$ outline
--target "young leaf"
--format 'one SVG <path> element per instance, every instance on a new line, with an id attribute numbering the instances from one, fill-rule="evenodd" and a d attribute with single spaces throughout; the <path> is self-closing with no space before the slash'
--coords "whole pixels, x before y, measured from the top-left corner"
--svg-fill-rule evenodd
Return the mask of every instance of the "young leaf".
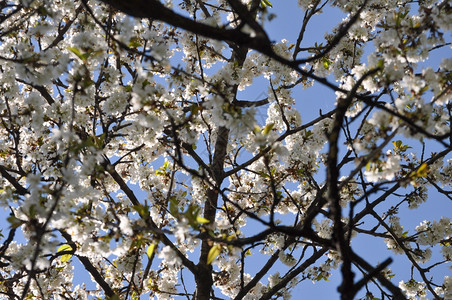
<path id="1" fill-rule="evenodd" d="M 24 225 L 24 221 L 23 221 L 12 215 L 8 217 L 7 220 L 10 224 L 11 228 L 14 229 L 20 227 L 23 223 Z"/>
<path id="2" fill-rule="evenodd" d="M 196 217 L 196 222 L 200 224 L 206 224 L 210 222 L 210 221 L 203 217 L 199 216 Z"/>
<path id="3" fill-rule="evenodd" d="M 67 49 L 76 55 L 79 59 L 84 60 L 83 58 L 83 54 L 79 49 L 72 47 L 67 47 Z"/>
<path id="4" fill-rule="evenodd" d="M 422 163 L 421 165 L 416 172 L 417 177 L 426 177 L 428 174 L 428 167 L 427 169 L 428 165 L 426 163 Z"/>
<path id="5" fill-rule="evenodd" d="M 148 246 L 146 253 L 149 259 L 150 257 L 151 259 L 152 254 L 153 255 L 156 245 L 157 244 L 152 243 L 152 244 Z"/>
<path id="6" fill-rule="evenodd" d="M 263 128 L 262 133 L 264 135 L 268 135 L 271 130 L 273 129 L 274 125 L 274 123 L 270 123 L 268 124 Z"/>
<path id="7" fill-rule="evenodd" d="M 324 68 L 328 70 L 330 65 L 331 65 L 332 62 L 326 58 L 323 58 L 322 60 L 322 64 Z"/>
<path id="8" fill-rule="evenodd" d="M 266 6 L 273 7 L 271 2 L 268 0 L 261 0 L 261 1 L 260 3 L 263 8 L 268 7 Z"/>
<path id="9" fill-rule="evenodd" d="M 179 210 L 178 203 L 177 199 L 173 196 L 174 197 L 171 197 L 169 201 L 170 203 L 170 209 L 169 207 L 170 212 L 173 216 L 178 217 L 179 215 Z"/>
<path id="10" fill-rule="evenodd" d="M 401 147 L 402 145 L 402 141 L 400 140 L 396 140 L 398 141 L 394 141 L 392 142 L 394 146 L 396 149 Z"/>
<path id="11" fill-rule="evenodd" d="M 221 246 L 219 244 L 215 244 L 209 251 L 207 259 L 207 264 L 211 264 L 216 257 L 221 253 Z"/>
<path id="12" fill-rule="evenodd" d="M 57 254 L 66 251 L 72 251 L 73 249 L 70 245 L 66 244 L 65 244 L 61 246 L 60 246 L 57 251 Z M 61 255 L 60 260 L 63 263 L 68 262 L 72 256 L 72 254 L 63 254 L 65 255 Z"/>

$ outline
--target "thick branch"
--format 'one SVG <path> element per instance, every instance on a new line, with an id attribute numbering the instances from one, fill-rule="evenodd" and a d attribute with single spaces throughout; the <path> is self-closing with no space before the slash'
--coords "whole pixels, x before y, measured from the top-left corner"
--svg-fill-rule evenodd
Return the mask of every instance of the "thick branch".
<path id="1" fill-rule="evenodd" d="M 345 239 L 343 224 L 341 219 L 342 217 L 338 184 L 339 172 L 338 163 L 338 157 L 339 149 L 338 145 L 339 135 L 346 112 L 353 100 L 360 85 L 366 77 L 376 72 L 378 70 L 371 70 L 360 78 L 349 93 L 346 98 L 339 99 L 336 112 L 333 123 L 333 128 L 329 135 L 328 144 L 329 142 L 329 149 L 327 161 L 327 180 L 329 208 L 333 218 L 334 223 L 333 232 L 333 238 L 336 244 L 336 248 L 340 253 L 343 261 L 341 269 L 343 277 L 343 281 L 339 289 L 341 293 L 341 300 L 353 299 L 353 295 L 349 294 L 353 292 L 353 282 L 354 274 L 351 269 L 351 262 L 349 253 L 351 252 L 349 241 Z"/>
<path id="2" fill-rule="evenodd" d="M 406 300 L 406 298 L 402 293 L 400 289 L 392 284 L 382 273 L 378 272 L 376 272 L 375 277 L 380 281 L 382 285 L 390 291 L 393 295 L 395 300 Z M 363 259 L 359 256 L 352 252 L 351 251 L 352 259 L 352 260 L 362 267 L 364 269 L 369 273 L 374 273 L 375 269 L 374 267 L 373 267 Z"/>
<path id="3" fill-rule="evenodd" d="M 271 299 L 271 298 L 275 293 L 283 288 L 288 285 L 290 281 L 307 268 L 313 264 L 328 251 L 327 247 L 322 249 L 316 252 L 309 258 L 293 271 L 287 274 L 274 286 L 259 299 L 262 300 Z"/>
<path id="4" fill-rule="evenodd" d="M 258 35 L 252 38 L 247 34 L 235 29 L 228 29 L 206 25 L 206 24 L 197 22 L 187 17 L 181 15 L 166 7 L 157 0 L 131 0 L 127 1 L 117 0 L 100 0 L 103 2 L 110 5 L 116 9 L 121 11 L 131 16 L 142 18 L 150 18 L 156 20 L 162 21 L 173 26 L 213 39 L 232 42 L 238 45 L 244 45 L 257 50 L 259 49 L 268 51 L 271 50 L 270 42 L 266 36 Z"/>
<path id="5" fill-rule="evenodd" d="M 18 180 L 8 173 L 6 169 L 1 165 L 0 166 L 0 173 L 2 176 L 4 178 L 13 185 L 16 190 L 20 195 L 24 195 L 29 193 L 27 189 L 22 186 L 18 181 Z"/>
<path id="6" fill-rule="evenodd" d="M 76 256 L 84 266 L 87 271 L 92 275 L 94 279 L 100 286 L 104 291 L 106 296 L 111 297 L 113 297 L 115 294 L 111 287 L 110 286 L 96 268 L 87 257 L 76 255 Z M 76 245 L 72 240 L 71 236 L 66 232 L 62 230 L 59 231 L 73 249 L 76 249 Z"/>

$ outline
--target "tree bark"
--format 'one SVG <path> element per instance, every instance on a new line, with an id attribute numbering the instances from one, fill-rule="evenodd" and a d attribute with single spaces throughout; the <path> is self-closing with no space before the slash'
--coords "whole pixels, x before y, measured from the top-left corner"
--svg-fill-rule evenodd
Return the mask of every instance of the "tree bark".
<path id="1" fill-rule="evenodd" d="M 229 136 L 229 129 L 225 127 L 220 127 L 218 133 L 215 145 L 215 150 L 211 169 L 215 182 L 216 188 L 210 188 L 207 192 L 207 200 L 204 209 L 204 213 L 203 217 L 210 221 L 212 225 L 215 221 L 216 212 L 218 200 L 218 192 L 224 179 L 224 164 Z M 198 265 L 198 273 L 194 275 L 197 286 L 195 300 L 206 300 L 210 299 L 210 294 L 213 286 L 212 271 L 212 266 L 207 263 L 208 254 L 211 248 L 211 244 L 207 237 L 202 241 L 200 259 Z"/>

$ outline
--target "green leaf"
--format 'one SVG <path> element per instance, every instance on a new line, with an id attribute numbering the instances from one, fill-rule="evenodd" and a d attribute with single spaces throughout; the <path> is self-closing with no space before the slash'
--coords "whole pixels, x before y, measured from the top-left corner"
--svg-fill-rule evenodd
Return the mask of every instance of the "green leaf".
<path id="1" fill-rule="evenodd" d="M 323 280 L 325 281 L 329 281 L 328 277 L 327 277 L 322 274 L 318 274 L 316 278 L 314 279 L 317 281 Z"/>
<path id="2" fill-rule="evenodd" d="M 104 132 L 103 134 L 102 134 L 98 136 L 94 136 L 93 139 L 93 143 L 96 149 L 100 149 L 99 150 L 103 148 L 106 135 Z"/>
<path id="3" fill-rule="evenodd" d="M 83 53 L 79 49 L 72 47 L 67 47 L 67 49 L 73 53 L 80 59 L 84 62 L 86 62 L 89 57 L 93 55 L 93 56 L 97 56 L 103 53 L 103 51 L 101 50 L 96 51 L 90 50 Z"/>
<path id="4" fill-rule="evenodd" d="M 262 131 L 260 127 L 261 126 L 255 125 L 254 130 L 253 128 L 253 133 L 256 134 L 257 134 Z"/>
<path id="5" fill-rule="evenodd" d="M 20 227 L 23 223 L 24 225 L 24 221 L 23 221 L 12 215 L 8 217 L 7 220 L 11 225 L 11 228 L 14 229 Z"/>
<path id="6" fill-rule="evenodd" d="M 86 52 L 81 55 L 81 59 L 84 61 L 86 61 L 88 59 L 92 52 L 91 51 L 87 51 L 89 52 Z"/>
<path id="7" fill-rule="evenodd" d="M 142 44 L 139 38 L 137 37 L 132 37 L 130 40 L 129 44 L 127 45 L 131 48 L 134 48 L 135 49 L 141 46 L 142 46 Z"/>
<path id="8" fill-rule="evenodd" d="M 215 244 L 209 251 L 207 259 L 207 264 L 211 264 L 217 256 L 221 253 L 221 249 L 222 249 L 220 245 L 219 244 Z"/>
<path id="9" fill-rule="evenodd" d="M 134 205 L 133 207 L 138 214 L 143 218 L 147 218 L 148 217 L 150 213 L 149 210 L 149 206 L 147 204 L 143 205 L 139 204 L 140 205 Z"/>
<path id="10" fill-rule="evenodd" d="M 379 59 L 377 63 L 377 67 L 380 69 L 383 69 L 385 65 L 385 63 L 384 59 Z"/>
<path id="11" fill-rule="evenodd" d="M 171 214 L 175 217 L 179 216 L 179 208 L 178 206 L 179 204 L 176 198 L 176 197 L 173 196 L 169 198 L 170 205 L 169 209 Z"/>
<path id="12" fill-rule="evenodd" d="M 203 217 L 199 216 L 196 217 L 196 222 L 200 224 L 206 224 L 210 222 L 210 221 Z"/>
<path id="13" fill-rule="evenodd" d="M 402 145 L 402 141 L 400 140 L 396 140 L 398 141 L 394 141 L 392 142 L 395 148 L 400 148 Z"/>
<path id="14" fill-rule="evenodd" d="M 156 245 L 157 244 L 152 243 L 152 244 L 148 246 L 146 253 L 149 259 L 150 257 L 151 259 L 152 254 L 153 255 Z"/>
<path id="15" fill-rule="evenodd" d="M 199 223 L 198 224 L 197 219 L 199 212 L 200 208 L 196 205 L 191 204 L 188 208 L 183 214 L 188 221 L 189 224 L 194 228 L 196 228 Z"/>
<path id="16" fill-rule="evenodd" d="M 165 169 L 166 170 L 169 166 L 169 161 L 166 160 L 163 164 L 163 169 Z"/>
<path id="17" fill-rule="evenodd" d="M 165 175 L 169 174 L 169 169 L 168 171 L 169 165 L 169 161 L 165 160 L 165 161 L 161 167 L 157 170 L 155 172 L 156 175 Z"/>
<path id="18" fill-rule="evenodd" d="M 324 57 L 322 60 L 322 64 L 324 68 L 328 70 L 330 65 L 331 65 L 332 62 L 326 58 Z"/>
<path id="19" fill-rule="evenodd" d="M 263 8 L 268 7 L 266 6 L 273 7 L 271 2 L 267 0 L 261 0 L 261 1 L 260 3 Z"/>
<path id="20" fill-rule="evenodd" d="M 66 251 L 73 251 L 73 249 L 70 245 L 66 244 L 65 244 L 61 246 L 60 246 L 57 251 L 57 254 Z M 72 256 L 72 254 L 63 254 L 65 255 L 61 255 L 60 260 L 63 263 L 68 262 Z"/>
<path id="21" fill-rule="evenodd" d="M 394 146 L 395 151 L 398 152 L 404 152 L 408 149 L 411 148 L 413 148 L 407 145 L 403 145 L 402 141 L 401 140 L 397 140 L 392 142 Z"/>
<path id="22" fill-rule="evenodd" d="M 413 179 L 427 177 L 428 173 L 428 166 L 425 162 L 421 164 L 415 171 L 411 172 L 410 177 Z"/>
<path id="23" fill-rule="evenodd" d="M 274 125 L 274 123 L 270 123 L 268 124 L 263 128 L 262 133 L 264 135 L 268 135 L 269 132 L 273 129 Z"/>
<path id="24" fill-rule="evenodd" d="M 425 163 L 422 163 L 420 167 L 417 169 L 416 173 L 417 177 L 426 177 L 428 175 L 428 171 L 427 167 L 428 167 L 427 163 L 423 162 Z"/>
<path id="25" fill-rule="evenodd" d="M 308 129 L 305 133 L 305 138 L 308 138 L 314 135 L 313 131 L 309 130 Z"/>
<path id="26" fill-rule="evenodd" d="M 83 60 L 83 56 L 82 52 L 78 49 L 73 47 L 67 47 L 67 49 L 73 53 L 79 58 L 82 60 Z"/>
<path id="27" fill-rule="evenodd" d="M 270 175 L 267 174 L 263 172 L 259 172 L 258 174 L 263 177 L 266 178 L 270 178 Z"/>

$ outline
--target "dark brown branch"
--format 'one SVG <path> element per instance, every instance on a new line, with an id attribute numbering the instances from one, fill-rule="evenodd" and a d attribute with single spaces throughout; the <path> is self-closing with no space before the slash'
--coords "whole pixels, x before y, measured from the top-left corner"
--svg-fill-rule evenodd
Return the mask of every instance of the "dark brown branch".
<path id="1" fill-rule="evenodd" d="M 37 85 L 30 83 L 27 82 L 19 78 L 16 78 L 17 81 L 32 87 L 38 91 L 41 95 L 47 102 L 50 106 L 51 105 L 55 102 L 53 98 L 44 86 Z"/>
<path id="2" fill-rule="evenodd" d="M 210 38 L 218 40 L 233 42 L 239 45 L 245 45 L 255 49 L 266 48 L 270 51 L 270 43 L 266 36 L 259 35 L 253 38 L 239 30 L 233 29 L 228 29 L 210 26 L 203 23 L 200 23 L 179 14 L 163 5 L 160 1 L 154 0 L 131 0 L 127 1 L 117 0 L 100 0 L 103 2 L 110 5 L 116 9 L 121 11 L 131 16 L 142 18 L 150 18 L 156 20 L 162 21 L 173 26 Z"/>
<path id="3" fill-rule="evenodd" d="M 111 297 L 112 297 L 116 294 L 113 290 L 96 268 L 87 257 L 79 255 L 75 255 L 80 261 L 84 266 L 87 271 L 92 275 L 94 279 L 100 286 L 104 291 L 106 296 Z M 71 236 L 66 232 L 62 230 L 60 230 L 60 232 L 75 252 L 76 250 L 76 245 L 72 240 Z"/>
<path id="4" fill-rule="evenodd" d="M 290 281 L 313 264 L 329 250 L 325 248 L 313 253 L 311 257 L 310 257 L 305 261 L 298 267 L 291 272 L 287 274 L 274 286 L 261 297 L 260 300 L 264 300 L 271 299 L 271 298 L 275 293 L 283 288 L 288 285 Z"/>
<path id="5" fill-rule="evenodd" d="M 354 295 L 352 295 L 354 281 L 353 283 L 354 274 L 351 268 L 351 262 L 349 253 L 351 252 L 350 241 L 345 239 L 343 224 L 341 220 L 342 216 L 338 184 L 339 172 L 337 156 L 339 152 L 338 142 L 339 140 L 339 134 L 343 124 L 346 112 L 355 97 L 357 91 L 364 79 L 378 71 L 378 69 L 374 69 L 363 75 L 355 84 L 349 93 L 346 98 L 342 98 L 338 100 L 337 111 L 334 118 L 333 127 L 328 137 L 329 149 L 327 161 L 327 179 L 329 208 L 333 218 L 333 238 L 336 244 L 336 247 L 340 254 L 343 261 L 341 268 L 343 279 L 341 286 L 339 288 L 342 300 L 352 300 Z"/>
<path id="6" fill-rule="evenodd" d="M 395 300 L 407 300 L 406 298 L 398 287 L 397 287 L 390 281 L 380 272 L 376 272 L 375 277 L 381 284 L 393 294 Z M 352 257 L 351 257 L 354 262 L 355 262 L 369 273 L 373 273 L 376 269 L 373 267 L 363 259 L 359 256 L 353 252 L 351 252 Z"/>
<path id="7" fill-rule="evenodd" d="M 1 165 L 0 166 L 0 173 L 2 176 L 4 178 L 13 185 L 17 192 L 21 195 L 25 195 L 29 193 L 29 191 L 21 185 L 18 181 L 18 180 L 8 173 L 6 169 Z"/>
<path id="8" fill-rule="evenodd" d="M 353 298 L 359 290 L 370 281 L 374 278 L 382 271 L 388 266 L 392 263 L 393 259 L 389 258 L 384 261 L 384 262 L 380 264 L 371 271 L 369 272 L 360 280 L 354 285 L 353 290 L 350 294 Z"/>
<path id="9" fill-rule="evenodd" d="M 340 26 L 338 33 L 334 36 L 333 40 L 319 53 L 311 57 L 294 61 L 297 64 L 301 64 L 313 61 L 326 56 L 346 35 L 351 27 L 355 24 L 366 5 L 368 1 L 369 0 L 365 0 L 364 2 L 358 10 L 350 19 L 347 23 Z"/>

